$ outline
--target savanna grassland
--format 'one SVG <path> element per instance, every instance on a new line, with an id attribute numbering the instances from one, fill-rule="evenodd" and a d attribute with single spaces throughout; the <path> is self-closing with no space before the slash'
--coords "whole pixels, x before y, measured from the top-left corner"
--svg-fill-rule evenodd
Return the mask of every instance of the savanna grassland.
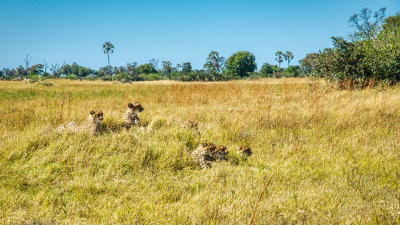
<path id="1" fill-rule="evenodd" d="M 331 224 L 400 223 L 400 87 L 353 90 L 337 90 L 321 80 L 301 79 L 266 79 L 257 81 L 240 81 L 197 83 L 183 83 L 167 81 L 118 84 L 103 82 L 53 80 L 54 86 L 41 86 L 20 81 L 0 81 L 0 223 L 11 224 L 247 224 L 290 224 L 294 223 Z M 199 144 L 198 135 L 194 130 L 180 128 L 187 118 L 199 122 L 201 141 L 227 145 L 230 155 L 226 162 L 215 163 L 211 169 L 201 170 L 191 160 L 190 153 Z M 93 109 L 103 110 L 104 118 L 101 135 L 93 136 L 83 133 L 56 134 L 53 128 L 70 121 L 83 122 Z M 138 127 L 125 131 L 119 125 L 127 102 L 139 101 L 145 109 L 139 116 L 145 125 L 153 128 L 144 133 Z M 237 152 L 237 147 L 243 144 L 251 145 L 254 153 L 246 162 Z"/>

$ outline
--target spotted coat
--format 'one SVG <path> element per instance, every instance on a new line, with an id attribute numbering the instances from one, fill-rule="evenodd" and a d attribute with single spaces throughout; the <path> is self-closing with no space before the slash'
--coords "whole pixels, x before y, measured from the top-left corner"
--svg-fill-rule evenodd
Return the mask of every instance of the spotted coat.
<path id="1" fill-rule="evenodd" d="M 135 125 L 141 125 L 140 120 L 138 116 L 138 113 L 143 111 L 144 110 L 140 103 L 136 102 L 134 103 L 129 103 L 127 108 L 122 117 L 123 123 L 123 127 L 124 125 L 127 129 L 128 128 Z"/>
<path id="2" fill-rule="evenodd" d="M 59 126 L 55 131 L 59 133 L 67 131 L 74 132 L 87 132 L 93 135 L 100 133 L 101 129 L 101 123 L 103 120 L 103 112 L 101 111 L 91 111 L 90 114 L 87 119 L 82 124 L 78 124 L 73 121 L 68 123 L 64 125 Z"/>

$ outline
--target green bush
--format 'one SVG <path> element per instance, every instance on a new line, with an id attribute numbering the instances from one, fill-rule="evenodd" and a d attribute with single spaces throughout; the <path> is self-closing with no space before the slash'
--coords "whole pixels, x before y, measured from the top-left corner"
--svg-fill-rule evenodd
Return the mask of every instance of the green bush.
<path id="1" fill-rule="evenodd" d="M 283 74 L 287 77 L 297 77 L 299 76 L 301 71 L 300 66 L 292 66 L 294 65 L 287 67 L 283 72 Z"/>
<path id="2" fill-rule="evenodd" d="M 28 83 L 32 83 L 41 82 L 45 80 L 46 79 L 42 76 L 38 75 L 30 74 L 28 81 Z"/>
<path id="3" fill-rule="evenodd" d="M 149 74 L 139 74 L 138 77 L 139 79 L 138 80 L 148 81 L 163 80 L 165 79 L 164 76 L 161 75 L 156 73 L 151 73 Z"/>
<path id="4" fill-rule="evenodd" d="M 281 69 L 277 67 L 279 66 L 268 64 L 270 63 L 264 63 L 259 72 L 265 77 L 272 77 L 274 72 L 280 71 Z"/>
<path id="5" fill-rule="evenodd" d="M 132 80 L 132 76 L 129 75 L 125 73 L 120 73 L 118 74 L 113 76 L 115 77 L 113 77 L 115 81 L 124 82 L 131 82 Z"/>

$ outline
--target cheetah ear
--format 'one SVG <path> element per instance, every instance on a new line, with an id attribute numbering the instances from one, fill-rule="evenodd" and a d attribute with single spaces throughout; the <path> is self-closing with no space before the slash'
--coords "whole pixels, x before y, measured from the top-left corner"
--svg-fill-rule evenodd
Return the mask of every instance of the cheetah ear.
<path id="1" fill-rule="evenodd" d="M 92 111 L 91 110 L 90 115 L 94 115 L 95 113 L 96 112 Z"/>
<path id="2" fill-rule="evenodd" d="M 132 109 L 134 106 L 131 102 L 130 104 L 129 102 L 128 107 Z"/>

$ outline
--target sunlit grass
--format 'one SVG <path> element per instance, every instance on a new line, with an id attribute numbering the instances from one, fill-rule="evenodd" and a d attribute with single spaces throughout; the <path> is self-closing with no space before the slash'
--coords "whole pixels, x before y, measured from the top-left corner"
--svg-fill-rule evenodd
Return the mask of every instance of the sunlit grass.
<path id="1" fill-rule="evenodd" d="M 213 83 L 183 83 L 166 81 L 117 84 L 102 82 L 52 80 L 53 86 L 38 86 L 21 82 L 1 81 L 0 89 L 0 223 L 20 224 L 29 223 L 72 223 L 109 224 L 122 223 L 157 224 L 248 224 L 254 211 L 254 224 L 272 224 L 304 223 L 315 224 L 340 223 L 400 223 L 400 88 L 341 91 L 333 89 L 321 80 L 299 79 L 268 79 L 259 81 L 236 81 Z M 182 122 L 189 119 L 199 122 L 199 129 L 203 141 L 226 145 L 230 151 L 228 161 L 215 164 L 209 170 L 201 170 L 190 160 L 190 152 L 199 144 L 196 131 L 181 128 Z M 60 135 L 53 132 L 54 128 L 69 121 L 82 122 L 92 109 L 104 111 L 103 133 L 99 135 L 65 133 Z M 137 128 L 126 131 L 117 127 L 128 102 L 139 101 L 145 109 L 139 116 L 144 124 L 153 128 L 144 134 Z M 236 149 L 242 144 L 251 145 L 254 154 L 245 162 Z M 272 175 L 271 182 L 264 190 L 266 182 Z M 260 201 L 259 195 L 266 190 Z"/>

